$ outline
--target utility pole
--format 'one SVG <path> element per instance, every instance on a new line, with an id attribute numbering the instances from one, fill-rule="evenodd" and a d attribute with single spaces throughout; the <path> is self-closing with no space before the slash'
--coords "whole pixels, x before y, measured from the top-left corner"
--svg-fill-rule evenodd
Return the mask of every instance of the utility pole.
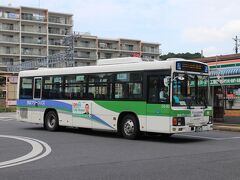
<path id="1" fill-rule="evenodd" d="M 237 36 L 234 38 L 233 39 L 235 42 L 235 47 L 234 50 L 235 48 L 235 53 L 238 54 L 238 50 L 240 38 L 239 40 Z"/>

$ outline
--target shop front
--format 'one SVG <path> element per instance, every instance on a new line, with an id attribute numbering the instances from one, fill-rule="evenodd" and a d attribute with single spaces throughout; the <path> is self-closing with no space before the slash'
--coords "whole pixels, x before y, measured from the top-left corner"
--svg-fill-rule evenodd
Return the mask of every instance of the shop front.
<path id="1" fill-rule="evenodd" d="M 211 71 L 210 85 L 211 89 L 211 93 L 213 109 L 213 117 L 215 121 L 215 122 L 219 122 L 236 124 L 240 124 L 240 67 L 228 67 L 230 68 L 225 68 L 215 69 Z"/>

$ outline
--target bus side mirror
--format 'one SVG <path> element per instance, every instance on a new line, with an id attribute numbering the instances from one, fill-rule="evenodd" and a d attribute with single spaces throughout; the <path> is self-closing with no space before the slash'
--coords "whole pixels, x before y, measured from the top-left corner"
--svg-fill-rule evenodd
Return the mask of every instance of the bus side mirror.
<path id="1" fill-rule="evenodd" d="M 164 86 L 167 87 L 169 86 L 171 78 L 170 76 L 166 76 L 164 79 Z"/>

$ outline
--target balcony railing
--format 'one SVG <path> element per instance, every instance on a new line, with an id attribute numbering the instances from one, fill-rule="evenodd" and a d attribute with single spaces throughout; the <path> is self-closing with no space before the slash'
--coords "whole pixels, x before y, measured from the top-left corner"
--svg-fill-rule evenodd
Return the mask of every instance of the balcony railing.
<path id="1" fill-rule="evenodd" d="M 23 20 L 37 21 L 44 22 L 46 20 L 45 16 L 42 16 L 30 14 L 25 14 L 23 13 L 21 17 L 22 17 Z"/>
<path id="2" fill-rule="evenodd" d="M 97 59 L 97 55 L 89 54 L 91 55 L 86 54 L 82 54 L 74 53 L 74 58 L 78 58 L 87 59 L 91 59 L 96 60 Z"/>
<path id="3" fill-rule="evenodd" d="M 96 45 L 92 43 L 75 43 L 75 45 L 73 46 L 77 47 L 90 48 L 96 48 Z"/>
<path id="4" fill-rule="evenodd" d="M 69 31 L 62 29 L 57 30 L 55 29 L 56 30 L 50 29 L 48 30 L 49 34 L 53 34 L 64 35 L 68 35 L 69 33 Z"/>
<path id="5" fill-rule="evenodd" d="M 18 15 L 20 14 L 8 12 L 3 12 L 1 16 L 0 17 L 1 18 L 14 19 L 19 19 L 20 16 Z"/>
<path id="6" fill-rule="evenodd" d="M 131 48 L 133 47 L 121 47 L 120 50 L 129 51 L 140 51 L 140 49 L 136 47 Z"/>
<path id="7" fill-rule="evenodd" d="M 19 39 L 17 38 L 12 38 L 4 37 L 0 37 L 0 41 L 3 42 L 19 42 Z"/>
<path id="8" fill-rule="evenodd" d="M 46 52 L 42 53 L 44 52 L 33 51 L 35 50 L 23 50 L 21 51 L 22 55 L 31 55 L 42 56 L 46 56 Z"/>
<path id="9" fill-rule="evenodd" d="M 63 41 L 61 40 L 56 40 L 54 41 L 49 41 L 49 45 L 60 46 L 64 46 Z"/>
<path id="10" fill-rule="evenodd" d="M 159 52 L 160 54 L 159 49 L 143 48 L 142 51 L 144 53 L 150 53 L 159 54 Z"/>
<path id="11" fill-rule="evenodd" d="M 71 21 L 63 17 L 49 17 L 48 19 L 49 23 L 65 24 L 71 25 L 72 24 Z"/>
<path id="12" fill-rule="evenodd" d="M 31 39 L 27 40 L 28 39 L 22 39 L 22 43 L 36 44 L 41 44 L 39 45 L 44 44 L 46 44 L 46 40 L 35 40 Z"/>
<path id="13" fill-rule="evenodd" d="M 10 26 L 2 25 L 1 27 L 0 25 L 0 30 L 13 31 L 19 31 L 19 28 L 14 26 Z"/>
<path id="14" fill-rule="evenodd" d="M 0 54 L 10 54 L 8 55 L 15 54 L 13 55 L 18 54 L 19 54 L 18 50 L 16 49 L 0 49 Z"/>
<path id="15" fill-rule="evenodd" d="M 22 28 L 22 32 L 26 32 L 35 33 L 46 33 L 46 30 L 43 29 L 39 30 L 41 29 L 29 28 Z"/>

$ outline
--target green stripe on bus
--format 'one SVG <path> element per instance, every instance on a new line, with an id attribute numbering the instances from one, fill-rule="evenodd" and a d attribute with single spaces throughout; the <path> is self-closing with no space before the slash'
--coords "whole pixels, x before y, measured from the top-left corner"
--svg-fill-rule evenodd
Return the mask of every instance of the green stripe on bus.
<path id="1" fill-rule="evenodd" d="M 104 108 L 115 112 L 118 113 L 125 111 L 130 111 L 136 113 L 137 115 L 141 115 L 160 116 L 191 116 L 191 111 L 189 110 L 172 110 L 170 105 L 168 104 L 146 104 L 146 102 L 142 101 L 93 101 L 100 106 L 104 107 Z"/>

